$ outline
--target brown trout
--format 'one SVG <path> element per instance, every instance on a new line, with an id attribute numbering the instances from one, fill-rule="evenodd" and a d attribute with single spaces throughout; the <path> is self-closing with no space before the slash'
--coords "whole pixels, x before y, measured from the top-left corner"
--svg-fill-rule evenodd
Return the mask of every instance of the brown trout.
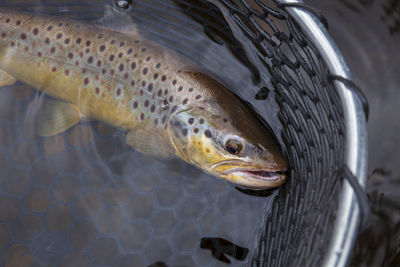
<path id="1" fill-rule="evenodd" d="M 263 125 L 240 99 L 214 78 L 196 68 L 192 62 L 173 51 L 141 37 L 135 30 L 127 31 L 111 28 L 106 25 L 98 26 L 61 18 L 17 12 L 0 8 L 0 85 L 9 85 L 19 80 L 57 99 L 48 104 L 40 118 L 39 135 L 48 136 L 60 133 L 79 123 L 83 116 L 102 121 L 127 131 L 126 142 L 134 149 L 145 154 L 162 158 L 176 156 L 197 167 L 213 175 L 243 186 L 256 189 L 272 188 L 281 185 L 286 180 L 285 171 L 289 168 L 286 160 Z"/>

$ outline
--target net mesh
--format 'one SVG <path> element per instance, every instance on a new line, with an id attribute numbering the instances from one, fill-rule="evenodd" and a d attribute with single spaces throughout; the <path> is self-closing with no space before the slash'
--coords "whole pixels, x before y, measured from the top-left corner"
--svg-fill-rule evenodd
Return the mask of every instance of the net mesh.
<path id="1" fill-rule="evenodd" d="M 44 139 L 31 135 L 33 118 L 30 113 L 35 107 L 36 94 L 22 85 L 1 91 L 0 172 L 2 186 L 0 196 L 0 249 L 2 253 L 2 264 L 26 262 L 38 265 L 85 266 L 111 265 L 122 266 L 145 266 L 161 260 L 170 265 L 197 266 L 218 266 L 223 262 L 256 266 L 311 266 L 320 264 L 331 235 L 341 185 L 340 170 L 343 164 L 344 144 L 344 120 L 339 97 L 328 77 L 329 73 L 317 50 L 287 13 L 271 1 L 227 1 L 180 0 L 172 1 L 148 0 L 137 2 L 128 10 L 138 23 L 143 35 L 175 49 L 205 66 L 233 88 L 239 88 L 235 92 L 255 106 L 260 113 L 271 105 L 276 105 L 277 117 L 269 121 L 290 162 L 291 170 L 287 183 L 276 192 L 272 202 L 239 193 L 228 184 L 216 181 L 177 161 L 164 165 L 130 151 L 108 126 L 95 122 L 86 122 L 58 137 Z M 56 14 L 89 21 L 103 16 L 104 6 L 115 1 L 0 1 L 0 5 L 20 8 L 32 12 Z"/>

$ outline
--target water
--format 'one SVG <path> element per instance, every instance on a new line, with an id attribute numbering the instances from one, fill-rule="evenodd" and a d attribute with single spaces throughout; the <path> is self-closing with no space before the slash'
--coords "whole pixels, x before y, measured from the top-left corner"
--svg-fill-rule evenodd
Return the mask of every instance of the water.
<path id="1" fill-rule="evenodd" d="M 400 100 L 400 77 L 397 70 L 400 65 L 400 55 L 399 51 L 400 39 L 400 1 L 396 0 L 345 1 L 347 0 L 316 1 L 312 0 L 307 2 L 324 13 L 330 22 L 330 32 L 343 53 L 349 66 L 352 71 L 354 80 L 365 92 L 370 105 L 370 118 L 368 124 L 369 150 L 369 175 L 367 189 L 371 203 L 373 215 L 372 223 L 362 236 L 357 244 L 355 254 L 352 261 L 352 266 L 398 266 L 400 262 L 400 236 L 400 197 L 399 193 L 400 185 L 400 141 L 398 133 L 400 129 L 400 109 L 398 104 Z"/>
<path id="2" fill-rule="evenodd" d="M 27 85 L 18 84 L 0 89 L 0 252 L 3 256 L 0 260 L 0 265 L 13 266 L 97 266 L 104 265 L 127 266 L 146 266 L 156 262 L 163 262 L 172 266 L 221 266 L 226 259 L 217 259 L 212 254 L 216 239 L 225 244 L 235 244 L 241 257 L 231 257 L 227 251 L 229 261 L 236 265 L 244 265 L 257 245 L 257 236 L 273 196 L 259 197 L 243 193 L 228 183 L 211 177 L 179 160 L 159 161 L 135 152 L 124 143 L 122 133 L 111 127 L 100 122 L 85 121 L 62 134 L 44 139 L 36 135 L 36 113 L 46 99 Z M 176 6 L 167 1 L 141 1 L 132 11 L 140 33 L 189 56 L 217 75 L 246 100 L 252 101 L 260 85 L 253 83 L 256 79 L 254 73 L 245 66 L 245 59 L 211 39 L 203 30 L 201 26 L 186 15 Z M 32 12 L 55 14 L 90 21 L 102 17 L 103 5 L 110 1 L 1 1 L 0 5 L 19 7 Z M 274 106 L 266 108 L 262 104 L 259 111 L 265 117 L 271 117 Z M 165 8 L 182 16 L 165 21 Z"/>

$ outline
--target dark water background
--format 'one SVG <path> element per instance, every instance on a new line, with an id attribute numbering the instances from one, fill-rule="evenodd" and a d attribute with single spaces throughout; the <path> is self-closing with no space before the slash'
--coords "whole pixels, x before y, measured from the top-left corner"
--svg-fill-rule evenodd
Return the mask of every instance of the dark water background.
<path id="1" fill-rule="evenodd" d="M 329 19 L 330 33 L 342 52 L 353 74 L 353 79 L 365 92 L 370 105 L 370 116 L 368 124 L 369 152 L 369 161 L 367 190 L 371 204 L 373 218 L 371 226 L 362 234 L 357 243 L 351 264 L 353 266 L 400 266 L 400 123 L 400 0 L 328 0 L 322 1 L 310 0 L 305 2 L 320 10 Z"/>

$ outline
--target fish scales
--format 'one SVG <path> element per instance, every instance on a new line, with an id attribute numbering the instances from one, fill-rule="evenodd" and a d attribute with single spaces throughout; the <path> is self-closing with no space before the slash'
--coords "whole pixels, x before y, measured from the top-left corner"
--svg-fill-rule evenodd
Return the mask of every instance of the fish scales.
<path id="1" fill-rule="evenodd" d="M 195 91 L 178 94 L 179 88 L 187 85 L 178 82 L 179 78 L 174 79 L 164 70 L 173 68 L 168 63 L 162 62 L 162 55 L 155 45 L 137 36 L 128 36 L 118 32 L 91 26 L 83 23 L 54 18 L 40 17 L 33 15 L 3 13 L 0 16 L 1 39 L 0 66 L 12 75 L 55 97 L 77 104 L 83 114 L 96 118 L 126 129 L 136 128 L 137 123 L 145 120 L 152 121 L 155 127 L 165 127 L 169 113 L 175 109 L 186 98 L 196 98 Z M 172 108 L 166 110 L 165 103 Z"/>
<path id="2" fill-rule="evenodd" d="M 192 62 L 173 51 L 141 37 L 136 31 L 126 32 L 109 28 L 61 18 L 23 13 L 0 8 L 0 76 L 2 85 L 14 78 L 20 80 L 51 96 L 64 102 L 58 105 L 68 116 L 73 117 L 75 113 L 68 111 L 75 107 L 79 114 L 94 118 L 124 129 L 128 132 L 126 140 L 129 145 L 140 152 L 153 156 L 166 157 L 177 156 L 213 175 L 247 187 L 256 188 L 270 188 L 282 184 L 286 178 L 284 172 L 287 168 L 287 162 L 269 134 L 248 106 L 218 81 L 200 69 Z M 55 122 L 56 131 L 44 126 L 46 135 L 57 134 L 79 122 L 80 115 L 73 120 L 69 120 L 64 129 Z M 51 112 L 55 116 L 61 112 Z"/>

